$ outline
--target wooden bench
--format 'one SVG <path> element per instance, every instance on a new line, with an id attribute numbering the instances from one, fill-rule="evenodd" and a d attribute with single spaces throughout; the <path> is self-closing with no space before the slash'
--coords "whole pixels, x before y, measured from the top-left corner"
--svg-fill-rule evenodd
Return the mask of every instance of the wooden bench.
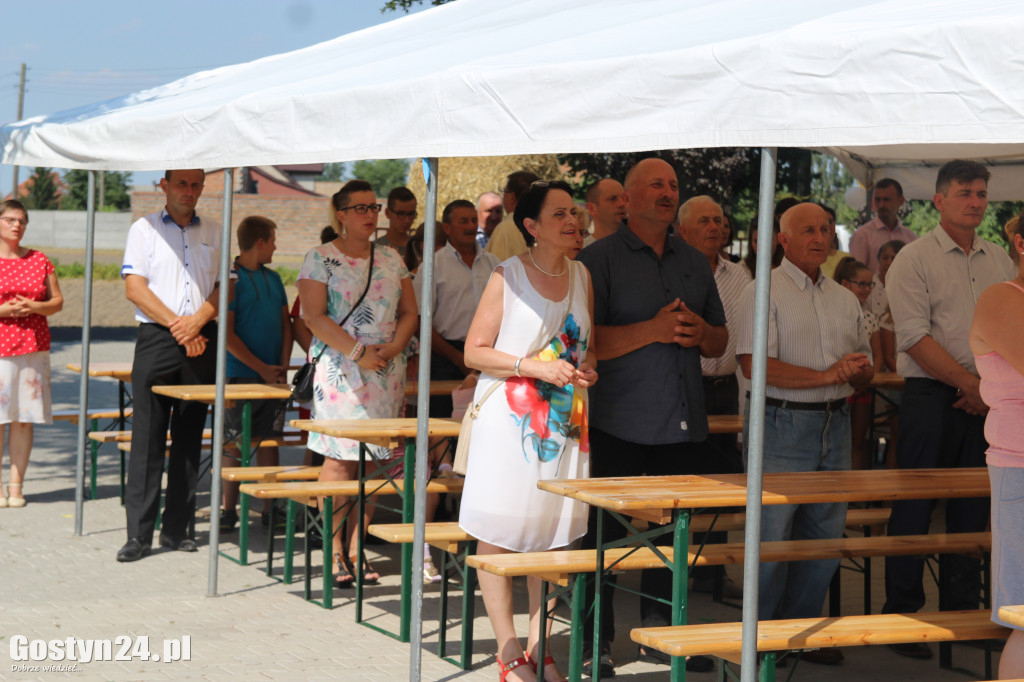
<path id="1" fill-rule="evenodd" d="M 98 429 L 100 420 L 116 420 L 119 425 L 122 415 L 120 409 L 99 409 L 88 411 L 86 415 L 92 430 Z M 89 443 L 90 457 L 90 499 L 97 499 L 97 468 L 99 444 L 94 441 Z M 65 421 L 78 425 L 80 414 L 78 409 L 52 411 L 52 417 L 54 421 Z M 120 495 L 121 503 L 124 504 L 124 477 L 122 472 L 120 483 Z M 124 417 L 128 418 L 132 416 L 133 412 L 132 408 L 125 408 Z M 122 457 L 122 470 L 123 468 L 123 455 Z"/>
<path id="2" fill-rule="evenodd" d="M 766 562 L 928 554 L 971 554 L 989 552 L 991 547 L 991 534 L 987 532 L 971 533 L 892 536 L 876 536 L 832 539 L 762 542 L 760 548 L 760 562 Z M 597 570 L 597 550 L 561 550 L 556 551 L 469 556 L 466 563 L 471 567 L 504 577 L 535 577 L 558 586 L 570 596 L 571 610 L 570 678 L 574 679 L 574 668 L 581 662 L 582 641 L 576 641 L 582 632 L 584 576 Z M 675 559 L 672 547 L 644 547 L 621 547 L 605 551 L 603 569 L 619 571 L 661 568 Z M 744 543 L 725 543 L 689 549 L 688 566 L 743 564 L 745 549 Z"/>
<path id="3" fill-rule="evenodd" d="M 476 539 L 460 528 L 458 522 L 432 522 L 425 524 L 425 542 L 442 551 L 440 568 L 441 572 L 438 656 L 467 671 L 472 667 L 473 621 L 475 612 L 475 572 L 466 565 L 466 558 L 476 551 Z M 447 638 L 447 602 L 449 579 L 447 574 L 449 565 L 457 570 L 462 580 L 461 644 L 458 661 L 445 655 Z M 410 544 L 414 542 L 415 524 L 399 523 L 395 524 L 371 524 L 367 530 L 369 534 L 391 543 L 400 544 Z"/>
<path id="4" fill-rule="evenodd" d="M 317 480 L 322 468 L 318 466 L 294 465 L 292 466 L 278 466 L 222 467 L 221 476 L 224 481 L 237 482 L 276 482 L 310 480 Z"/>
<path id="5" fill-rule="evenodd" d="M 323 544 L 323 598 L 320 605 L 329 610 L 333 605 L 333 571 L 331 538 L 334 532 L 333 518 L 335 497 L 354 498 L 359 510 L 359 521 L 362 525 L 364 500 L 360 496 L 361 485 L 358 480 L 340 481 L 244 482 L 240 487 L 240 493 L 263 499 L 289 499 L 286 528 L 283 581 L 290 584 L 292 576 L 292 557 L 294 550 L 294 517 L 297 504 L 316 510 L 320 498 L 324 499 L 323 511 L 320 515 Z M 389 495 L 405 495 L 404 479 L 375 479 L 365 479 L 362 485 L 365 498 Z M 427 482 L 427 493 L 461 493 L 465 480 L 461 478 L 435 478 Z M 305 599 L 313 602 L 311 595 L 311 549 L 307 536 L 305 547 Z M 361 572 L 357 572 L 356 579 L 357 621 L 361 620 L 362 581 Z M 268 543 L 268 575 L 271 570 L 271 561 L 273 546 L 273 534 L 271 525 L 271 537 Z M 406 589 L 409 576 L 403 575 L 403 593 Z M 309 513 L 306 518 L 308 530 Z"/>
<path id="6" fill-rule="evenodd" d="M 775 652 L 835 647 L 999 639 L 1007 638 L 1011 630 L 991 622 L 991 610 L 977 610 L 875 615 L 764 621 L 758 622 L 757 651 L 765 654 L 763 664 L 768 679 L 774 679 Z M 709 655 L 739 664 L 742 644 L 742 622 L 732 622 L 644 628 L 631 630 L 631 638 L 645 648 L 655 649 L 674 656 Z M 986 670 L 986 677 L 991 676 L 991 670 Z"/>

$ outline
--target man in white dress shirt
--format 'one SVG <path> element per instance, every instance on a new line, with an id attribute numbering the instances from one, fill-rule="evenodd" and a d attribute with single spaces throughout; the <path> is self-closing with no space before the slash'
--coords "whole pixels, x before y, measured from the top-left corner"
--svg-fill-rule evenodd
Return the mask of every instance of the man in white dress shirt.
<path id="1" fill-rule="evenodd" d="M 194 536 L 195 496 L 202 435 L 208 409 L 204 403 L 174 400 L 151 392 L 154 385 L 211 384 L 216 378 L 215 344 L 221 235 L 220 223 L 200 217 L 195 210 L 206 177 L 202 170 L 168 170 L 160 185 L 167 198 L 165 209 L 137 220 L 130 228 L 121 274 L 126 284 L 127 297 L 136 307 L 135 318 L 140 324 L 132 371 L 134 398 L 133 431 L 125 500 L 128 542 L 116 553 L 118 562 L 133 562 L 149 554 L 157 515 L 169 426 L 171 434 L 170 454 L 167 463 L 168 485 L 159 544 L 174 550 L 197 552 Z"/>
<path id="2" fill-rule="evenodd" d="M 873 375 L 868 337 L 863 328 L 860 303 L 850 291 L 824 275 L 821 268 L 828 254 L 831 235 L 826 212 L 816 204 L 802 203 L 782 214 L 779 240 L 786 254 L 780 266 L 771 273 L 763 468 L 764 473 L 849 470 L 851 461 L 850 410 L 845 398 L 869 384 Z M 759 579 L 759 620 L 813 617 L 820 615 L 824 599 L 838 560 L 761 563 Z M 841 538 L 845 526 L 846 503 L 765 506 L 762 511 L 761 541 Z M 755 283 L 751 282 L 744 290 L 738 312 L 737 355 L 745 377 L 750 377 L 753 333 Z M 838 648 L 805 652 L 801 657 L 814 663 L 837 664 L 844 658 Z M 750 404 L 748 400 L 744 426 L 744 443 L 748 443 Z"/>
<path id="3" fill-rule="evenodd" d="M 456 200 L 447 205 L 442 214 L 442 227 L 447 237 L 446 245 L 435 253 L 432 289 L 428 300 L 423 296 L 422 267 L 418 272 L 414 284 L 420 308 L 429 304 L 433 314 L 431 373 L 431 380 L 450 380 L 463 378 L 470 373 L 464 362 L 464 343 L 477 306 L 491 274 L 498 264 L 497 257 L 482 250 L 476 242 L 477 226 L 477 214 L 475 205 L 467 200 Z M 430 415 L 436 417 L 450 417 L 452 413 L 452 400 L 450 396 L 431 396 Z"/>

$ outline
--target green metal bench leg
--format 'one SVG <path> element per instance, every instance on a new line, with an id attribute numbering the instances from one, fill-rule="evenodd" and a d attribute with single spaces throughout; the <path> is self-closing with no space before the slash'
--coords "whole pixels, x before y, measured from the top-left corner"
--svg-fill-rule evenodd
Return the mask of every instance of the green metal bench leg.
<path id="1" fill-rule="evenodd" d="M 322 532 L 323 544 L 322 548 L 323 558 L 323 595 L 322 604 L 324 608 L 329 610 L 333 608 L 333 560 L 331 554 L 333 546 L 333 498 L 325 495 L 323 505 L 322 521 L 323 527 Z"/>
<path id="2" fill-rule="evenodd" d="M 99 443 L 96 441 L 89 440 L 90 450 L 90 460 L 91 464 L 90 473 L 90 499 L 94 500 L 97 499 L 97 468 Z M 97 418 L 90 421 L 92 431 L 97 431 L 99 426 Z"/>
<path id="3" fill-rule="evenodd" d="M 583 639 L 583 619 L 585 615 L 586 589 L 585 591 L 586 574 L 580 572 L 574 576 L 571 600 L 571 622 L 569 672 L 568 679 L 574 682 L 579 682 L 582 677 Z"/>
<path id="4" fill-rule="evenodd" d="M 688 558 L 689 512 L 676 510 L 675 515 L 675 529 L 673 537 L 673 545 L 674 557 L 672 569 L 673 586 L 672 595 L 672 625 L 685 625 L 687 621 L 686 593 L 688 582 L 689 565 Z M 673 682 L 686 680 L 685 657 L 672 657 L 671 670 L 671 678 Z"/>
<path id="5" fill-rule="evenodd" d="M 468 542 L 463 557 L 463 602 L 462 625 L 461 660 L 463 670 L 471 670 L 475 609 L 476 570 L 467 564 L 466 557 L 477 552 L 477 544 L 474 540 Z"/>
<path id="6" fill-rule="evenodd" d="M 413 543 L 404 543 L 401 548 L 401 615 L 399 641 L 407 643 L 411 641 L 411 610 L 413 569 L 412 565 L 413 553 Z M 414 523 L 415 479 L 415 442 L 413 438 L 406 439 L 403 466 L 404 483 L 402 497 L 402 509 L 403 523 Z"/>
<path id="7" fill-rule="evenodd" d="M 776 678 L 776 654 L 773 652 L 768 652 L 763 655 L 762 660 L 762 664 L 759 671 L 759 682 L 775 682 Z"/>
<path id="8" fill-rule="evenodd" d="M 546 648 L 548 615 L 548 581 L 541 579 L 540 584 L 540 612 L 541 616 L 540 625 L 540 631 L 538 641 L 537 655 L 534 662 L 537 667 L 539 675 L 543 678 L 544 662 L 547 652 Z"/>
<path id="9" fill-rule="evenodd" d="M 285 547 L 284 551 L 285 555 L 283 562 L 284 564 L 282 576 L 282 581 L 286 584 L 291 584 L 292 580 L 292 569 L 293 565 L 292 558 L 294 550 L 294 535 L 295 517 L 298 503 L 294 500 L 288 499 L 286 518 L 287 528 L 285 536 Z"/>
<path id="10" fill-rule="evenodd" d="M 240 497 L 239 504 L 240 510 L 239 515 L 240 519 L 239 530 L 239 554 L 238 563 L 243 566 L 247 565 L 250 518 L 249 519 L 250 496 L 243 493 Z M 252 405 L 251 401 L 246 401 L 243 406 L 242 415 L 241 454 L 241 467 L 250 467 L 251 447 L 251 423 Z M 270 539 L 269 543 L 272 549 L 273 529 L 271 525 Z M 220 504 L 220 500 L 211 500 L 211 504 Z"/>

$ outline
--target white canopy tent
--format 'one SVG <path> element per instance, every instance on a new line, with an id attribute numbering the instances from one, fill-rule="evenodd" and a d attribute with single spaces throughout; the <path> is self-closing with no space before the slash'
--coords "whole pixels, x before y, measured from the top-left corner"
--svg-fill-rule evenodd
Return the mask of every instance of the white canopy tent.
<path id="1" fill-rule="evenodd" d="M 900 176 L 905 167 L 955 157 L 1016 161 L 1024 157 L 1024 60 L 1014 48 L 1024 28 L 1024 13 L 1017 2 L 997 0 L 873 2 L 862 0 L 793 0 L 789 2 L 666 0 L 520 0 L 463 0 L 294 52 L 196 74 L 170 84 L 92 106 L 12 123 L 0 129 L 5 164 L 120 170 L 237 166 L 384 158 L 468 156 L 563 152 L 618 152 L 690 147 L 744 146 L 763 147 L 762 216 L 771 204 L 775 146 L 831 150 L 865 182 L 891 174 L 927 197 L 927 177 L 911 182 Z M 761 429 L 757 415 L 763 406 L 767 279 L 758 285 L 758 335 L 762 350 L 754 357 L 751 490 L 747 531 L 748 556 L 756 557 L 759 506 Z M 756 625 L 756 562 L 747 562 L 745 621 Z M 1004 188 L 1001 167 L 992 178 L 992 198 L 1019 198 L 1013 183 Z M 753 646 L 744 646 L 744 680 L 753 679 Z M 419 650 L 414 645 L 412 677 L 418 677 Z M 426 453 L 420 451 L 417 481 L 421 480 Z M 753 627 L 744 630 L 744 644 L 752 644 Z M 428 207 L 428 240 L 434 226 Z M 419 560 L 423 543 L 413 545 Z M 83 408 L 88 380 L 83 376 Z M 425 414 L 425 390 L 419 404 Z"/>

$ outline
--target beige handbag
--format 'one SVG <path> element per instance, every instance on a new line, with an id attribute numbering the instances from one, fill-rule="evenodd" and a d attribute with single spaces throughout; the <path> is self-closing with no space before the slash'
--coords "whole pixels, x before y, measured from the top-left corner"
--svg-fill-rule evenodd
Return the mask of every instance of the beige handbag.
<path id="1" fill-rule="evenodd" d="M 505 382 L 506 378 L 501 378 L 494 382 L 477 403 L 472 403 L 464 415 L 460 428 L 453 465 L 453 472 L 465 476 L 467 467 L 469 446 L 472 428 L 482 406 L 495 390 Z M 563 327 L 571 309 L 573 296 L 573 286 L 575 277 L 572 266 L 572 261 L 569 261 L 570 276 L 567 308 L 561 322 L 556 329 L 556 333 Z M 527 355 L 526 358 L 531 358 L 540 353 L 548 344 Z"/>

